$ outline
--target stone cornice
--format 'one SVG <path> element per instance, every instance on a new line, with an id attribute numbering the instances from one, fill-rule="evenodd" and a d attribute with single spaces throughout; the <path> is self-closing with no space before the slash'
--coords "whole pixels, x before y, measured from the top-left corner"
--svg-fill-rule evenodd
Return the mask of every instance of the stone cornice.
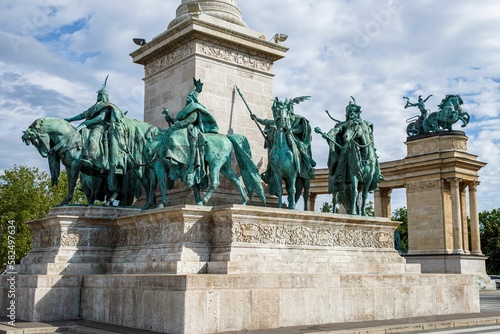
<path id="1" fill-rule="evenodd" d="M 191 18 L 190 20 L 179 24 L 157 36 L 151 41 L 145 45 L 134 51 L 129 55 L 133 58 L 133 62 L 145 65 L 165 54 L 197 38 L 218 43 L 222 45 L 226 44 L 231 46 L 234 49 L 241 50 L 273 62 L 282 58 L 288 49 L 278 44 L 270 42 L 249 33 L 245 33 L 244 28 L 239 31 L 230 29 L 216 24 L 209 20 L 196 18 Z"/>

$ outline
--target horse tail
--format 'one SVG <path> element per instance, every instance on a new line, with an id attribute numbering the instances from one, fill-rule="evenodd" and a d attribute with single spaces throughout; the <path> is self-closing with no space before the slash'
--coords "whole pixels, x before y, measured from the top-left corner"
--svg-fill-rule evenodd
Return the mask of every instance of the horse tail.
<path id="1" fill-rule="evenodd" d="M 247 189 L 250 199 L 252 196 L 254 190 L 265 205 L 266 199 L 264 192 L 258 167 L 255 164 L 252 159 L 250 147 L 247 138 L 239 134 L 231 134 L 226 136 L 231 141 L 240 170 L 244 184 Z"/>

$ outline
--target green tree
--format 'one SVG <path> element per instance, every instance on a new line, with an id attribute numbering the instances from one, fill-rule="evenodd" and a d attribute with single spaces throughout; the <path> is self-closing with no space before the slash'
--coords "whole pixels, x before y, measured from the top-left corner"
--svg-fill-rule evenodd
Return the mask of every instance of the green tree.
<path id="1" fill-rule="evenodd" d="M 408 251 L 408 229 L 407 208 L 405 207 L 395 209 L 392 215 L 392 220 L 397 221 L 401 221 L 402 223 L 398 226 L 397 230 L 399 230 L 401 238 L 402 244 L 403 249 L 405 253 Z"/>
<path id="2" fill-rule="evenodd" d="M 374 205 L 372 201 L 368 201 L 366 204 L 365 210 L 368 217 L 369 216 L 374 216 Z M 333 212 L 333 207 L 332 203 L 326 202 L 324 202 L 320 210 L 320 212 Z M 336 208 L 335 209 L 335 213 L 338 213 L 339 211 L 338 207 Z"/>
<path id="3" fill-rule="evenodd" d="M 488 274 L 500 274 L 500 207 L 499 209 L 495 209 L 490 212 L 486 211 L 479 213 L 480 231 L 480 235 L 482 251 L 488 258 L 486 261 L 486 270 Z"/>
<path id="4" fill-rule="evenodd" d="M 15 260 L 17 264 L 28 252 L 31 248 L 31 232 L 26 224 L 27 221 L 43 218 L 49 211 L 51 207 L 61 202 L 67 194 L 67 174 L 63 171 L 60 176 L 59 183 L 56 187 L 51 187 L 51 180 L 49 174 L 41 171 L 37 168 L 33 168 L 15 165 L 13 169 L 7 170 L 0 176 L 0 217 L 1 221 L 0 250 L 0 263 L 2 266 L 7 262 L 8 251 L 13 249 L 6 247 L 14 242 Z M 73 203 L 85 203 L 85 197 L 81 191 L 76 191 L 74 198 Z"/>
<path id="5" fill-rule="evenodd" d="M 320 212 L 330 212 L 334 211 L 332 209 L 332 204 L 328 202 L 324 202 L 320 210 Z"/>

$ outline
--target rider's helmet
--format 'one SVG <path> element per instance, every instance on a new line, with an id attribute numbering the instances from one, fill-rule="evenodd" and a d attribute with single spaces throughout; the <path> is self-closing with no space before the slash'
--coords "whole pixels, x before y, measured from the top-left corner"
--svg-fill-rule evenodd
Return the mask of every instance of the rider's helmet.
<path id="1" fill-rule="evenodd" d="M 346 107 L 346 120 L 349 120 L 354 117 L 356 118 L 360 118 L 361 108 L 358 104 L 357 106 L 355 99 L 351 96 L 353 102 L 349 101 L 349 103 Z"/>
<path id="2" fill-rule="evenodd" d="M 108 102 L 109 100 L 109 95 L 106 86 L 109 75 L 108 75 L 105 80 L 102 87 L 97 91 L 97 99 L 98 103 L 100 101 Z"/>

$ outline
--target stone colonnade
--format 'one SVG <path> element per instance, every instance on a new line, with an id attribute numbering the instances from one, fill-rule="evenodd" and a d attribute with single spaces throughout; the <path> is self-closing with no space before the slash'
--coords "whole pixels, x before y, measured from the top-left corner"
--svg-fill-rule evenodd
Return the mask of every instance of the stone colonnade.
<path id="1" fill-rule="evenodd" d="M 477 199 L 478 171 L 487 164 L 477 160 L 477 156 L 467 153 L 467 138 L 462 131 L 448 131 L 407 139 L 407 156 L 403 159 L 380 163 L 381 171 L 385 178 L 379 185 L 379 189 L 374 195 L 375 216 L 391 218 L 391 194 L 393 189 L 404 188 L 406 192 L 409 229 L 409 255 L 421 256 L 446 255 L 482 256 L 480 241 L 478 203 Z M 310 207 L 314 208 L 317 195 L 328 193 L 328 182 L 329 172 L 326 168 L 316 170 L 316 177 L 311 183 Z M 470 220 L 470 241 L 468 231 L 468 216 Z"/>

